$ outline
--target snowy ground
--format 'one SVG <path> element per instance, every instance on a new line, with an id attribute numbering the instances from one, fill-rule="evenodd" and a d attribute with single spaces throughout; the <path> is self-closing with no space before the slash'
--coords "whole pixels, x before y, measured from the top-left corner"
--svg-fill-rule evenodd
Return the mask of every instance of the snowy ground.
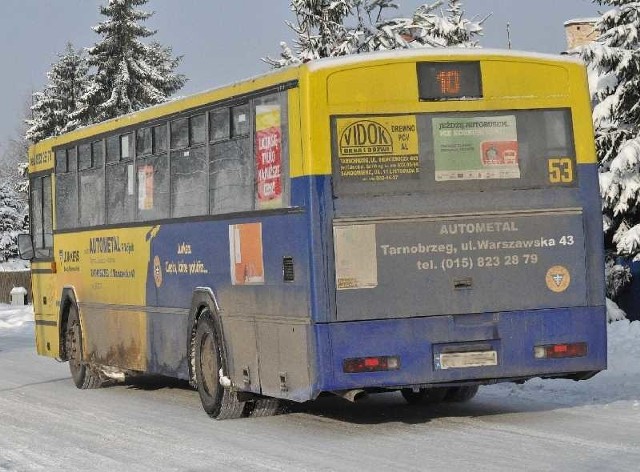
<path id="1" fill-rule="evenodd" d="M 588 381 L 534 380 L 519 386 L 508 384 L 483 387 L 477 397 L 467 404 L 444 404 L 433 407 L 409 407 L 397 393 L 376 395 L 354 405 L 333 397 L 297 406 L 288 414 L 274 417 L 215 422 L 202 412 L 197 393 L 183 385 L 129 384 L 91 391 L 78 391 L 69 379 L 68 366 L 34 354 L 32 308 L 0 305 L 0 471 L 62 470 L 103 471 L 122 470 L 159 471 L 163 470 L 330 471 L 371 470 L 438 471 L 566 471 L 640 470 L 640 322 L 617 321 L 609 325 L 609 368 Z"/>
<path id="2" fill-rule="evenodd" d="M 640 322 L 630 322 L 625 319 L 608 324 L 608 369 L 588 381 L 577 382 L 570 380 L 551 380 L 535 379 L 521 385 L 507 384 L 485 387 L 510 395 L 526 398 L 539 398 L 543 395 L 563 404 L 581 403 L 598 405 L 604 402 L 608 405 L 617 401 L 632 400 L 630 406 L 640 410 Z M 33 315 L 31 306 L 22 307 L 0 304 L 0 338 L 14 336 L 31 336 L 33 329 Z"/>

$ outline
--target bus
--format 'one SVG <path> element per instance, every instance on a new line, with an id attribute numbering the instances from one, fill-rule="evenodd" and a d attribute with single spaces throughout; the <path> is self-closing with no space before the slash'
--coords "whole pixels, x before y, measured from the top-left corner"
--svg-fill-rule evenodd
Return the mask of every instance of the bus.
<path id="1" fill-rule="evenodd" d="M 409 404 L 470 400 L 481 385 L 541 378 L 587 379 L 606 368 L 606 328 L 602 226 L 590 102 L 584 65 L 569 57 L 495 50 L 421 49 L 377 53 L 313 61 L 179 99 L 35 143 L 29 150 L 31 233 L 20 238 L 21 254 L 31 260 L 37 354 L 68 361 L 75 386 L 83 390 L 144 373 L 181 379 L 197 389 L 207 415 L 219 419 L 273 414 L 281 401 L 305 402 L 330 393 L 353 401 L 368 393 L 399 391 Z"/>

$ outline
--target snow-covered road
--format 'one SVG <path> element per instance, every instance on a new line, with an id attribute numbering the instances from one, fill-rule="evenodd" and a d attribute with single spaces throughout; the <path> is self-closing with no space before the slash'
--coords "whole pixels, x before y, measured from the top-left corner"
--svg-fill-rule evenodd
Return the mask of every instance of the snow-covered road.
<path id="1" fill-rule="evenodd" d="M 361 470 L 446 471 L 555 470 L 579 471 L 640 470 L 640 322 L 617 321 L 609 326 L 609 370 L 583 382 L 535 380 L 522 385 L 500 385 L 482 388 L 477 397 L 466 405 L 445 404 L 430 408 L 407 406 L 397 393 L 372 396 L 354 406 L 336 398 L 326 398 L 296 407 L 292 412 L 275 417 L 220 421 L 210 420 L 202 410 L 197 393 L 180 383 L 169 384 L 150 381 L 89 391 L 76 390 L 68 375 L 68 366 L 34 354 L 31 311 L 0 305 L 0 471 L 74 470 L 91 471 L 227 470 L 242 471 Z"/>

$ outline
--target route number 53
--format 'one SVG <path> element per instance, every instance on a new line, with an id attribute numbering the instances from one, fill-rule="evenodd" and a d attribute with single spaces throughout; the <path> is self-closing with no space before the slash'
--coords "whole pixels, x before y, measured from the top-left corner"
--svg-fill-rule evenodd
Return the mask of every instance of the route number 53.
<path id="1" fill-rule="evenodd" d="M 550 158 L 548 161 L 548 174 L 550 183 L 571 183 L 573 180 L 573 163 L 571 159 L 566 157 L 561 158 Z"/>

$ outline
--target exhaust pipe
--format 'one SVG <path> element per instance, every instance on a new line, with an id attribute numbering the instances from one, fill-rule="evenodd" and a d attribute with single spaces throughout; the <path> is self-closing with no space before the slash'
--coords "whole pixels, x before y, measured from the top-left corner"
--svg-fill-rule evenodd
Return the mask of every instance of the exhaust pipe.
<path id="1" fill-rule="evenodd" d="M 345 390 L 333 391 L 332 393 L 349 401 L 353 403 L 366 397 L 367 393 L 361 389 L 353 389 L 351 390 Z"/>

